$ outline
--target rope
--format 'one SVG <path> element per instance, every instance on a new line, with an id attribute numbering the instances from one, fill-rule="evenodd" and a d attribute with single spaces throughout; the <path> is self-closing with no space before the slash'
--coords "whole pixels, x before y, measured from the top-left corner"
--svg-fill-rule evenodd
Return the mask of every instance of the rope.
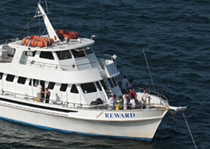
<path id="1" fill-rule="evenodd" d="M 151 80 L 153 87 L 154 92 L 155 90 L 155 88 L 152 76 L 150 70 L 148 62 L 145 54 L 144 49 L 142 51 L 144 55 L 145 60 L 147 65 L 148 70 Z"/>
<path id="2" fill-rule="evenodd" d="M 34 16 L 31 20 L 24 28 L 16 37 L 17 38 L 21 33 L 22 35 L 22 33 L 29 25 L 34 19 Z"/>
<path id="3" fill-rule="evenodd" d="M 195 149 L 197 149 L 197 147 L 192 134 L 189 126 L 184 113 L 183 111 L 182 113 L 185 120 L 185 122 L 188 128 L 188 130 L 191 136 Z"/>

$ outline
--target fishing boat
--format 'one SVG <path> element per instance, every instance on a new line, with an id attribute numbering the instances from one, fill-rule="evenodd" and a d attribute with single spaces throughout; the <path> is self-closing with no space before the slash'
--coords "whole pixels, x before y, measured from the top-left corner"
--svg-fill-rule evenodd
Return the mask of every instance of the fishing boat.
<path id="1" fill-rule="evenodd" d="M 141 99 L 143 92 L 141 88 L 136 89 L 136 100 L 138 103 L 134 109 L 123 110 L 121 105 L 116 108 L 110 108 L 109 101 L 111 96 L 115 95 L 120 102 L 123 95 L 120 87 L 117 81 L 117 77 L 121 74 L 116 67 L 116 55 L 106 55 L 102 58 L 97 58 L 93 50 L 94 40 L 94 36 L 87 38 L 80 37 L 79 33 L 65 30 L 55 30 L 50 22 L 46 13 L 42 6 L 38 2 L 38 6 L 35 17 L 42 17 L 48 34 L 39 36 L 35 35 L 28 36 L 21 39 L 16 38 L 10 42 L 0 45 L 0 118 L 11 121 L 41 128 L 56 130 L 69 133 L 75 133 L 88 135 L 134 139 L 152 141 L 157 129 L 166 113 L 170 110 L 178 111 L 187 109 L 184 107 L 174 107 L 170 106 L 167 98 L 163 95 L 154 91 L 149 91 L 144 109 Z"/>

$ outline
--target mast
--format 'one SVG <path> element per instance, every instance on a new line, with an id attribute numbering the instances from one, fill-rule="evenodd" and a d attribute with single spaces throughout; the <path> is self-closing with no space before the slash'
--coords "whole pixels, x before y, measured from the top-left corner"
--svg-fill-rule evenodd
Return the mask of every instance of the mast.
<path id="1" fill-rule="evenodd" d="M 59 39 L 54 29 L 47 16 L 44 10 L 40 4 L 41 3 L 38 3 L 38 7 L 42 15 L 46 28 L 48 32 L 50 38 L 52 38 L 55 42 L 58 41 L 59 41 Z"/>

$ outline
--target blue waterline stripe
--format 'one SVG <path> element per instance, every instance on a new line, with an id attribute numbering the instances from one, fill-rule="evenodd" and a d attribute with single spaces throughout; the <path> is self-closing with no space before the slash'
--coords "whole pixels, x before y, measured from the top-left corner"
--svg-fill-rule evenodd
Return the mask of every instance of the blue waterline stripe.
<path id="1" fill-rule="evenodd" d="M 54 130 L 66 133 L 74 133 L 83 135 L 96 136 L 106 137 L 119 138 L 130 139 L 143 140 L 148 141 L 152 141 L 152 138 L 146 138 L 132 137 L 120 136 L 104 135 L 95 134 L 87 133 L 77 132 L 64 130 L 50 127 L 38 125 L 29 123 L 16 120 L 11 119 L 4 117 L 0 116 L 0 119 L 2 119 L 13 122 L 22 124 L 36 127 L 44 129 L 53 130 Z"/>

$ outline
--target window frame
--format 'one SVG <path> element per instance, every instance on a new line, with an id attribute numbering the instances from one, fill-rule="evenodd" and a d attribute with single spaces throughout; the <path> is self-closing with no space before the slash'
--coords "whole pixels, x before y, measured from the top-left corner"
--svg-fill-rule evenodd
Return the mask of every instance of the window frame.
<path id="1" fill-rule="evenodd" d="M 31 79 L 29 81 L 29 86 L 32 86 L 31 83 L 32 80 L 33 80 L 33 85 L 35 88 L 36 86 L 36 82 L 39 81 L 40 83 L 40 81 L 36 79 Z"/>
<path id="2" fill-rule="evenodd" d="M 70 50 L 62 50 L 64 51 L 57 51 L 55 52 L 59 60 L 65 60 L 72 59 L 72 54 L 71 56 Z M 66 56 L 66 54 L 66 53 L 63 52 L 69 52 L 68 53 L 70 54 L 68 55 L 67 56 L 67 58 L 61 57 L 62 52 L 64 53 L 63 54 L 62 57 L 63 55 Z"/>
<path id="3" fill-rule="evenodd" d="M 65 92 L 67 90 L 68 86 L 68 84 L 66 84 L 62 83 L 60 87 L 60 91 L 63 92 Z"/>
<path id="4" fill-rule="evenodd" d="M 105 89 L 103 90 L 107 90 L 108 88 L 106 85 L 105 80 L 100 80 L 100 84 L 101 83 L 103 88 Z"/>
<path id="5" fill-rule="evenodd" d="M 86 55 L 89 55 L 93 53 L 92 47 L 88 46 L 89 47 L 86 47 L 85 51 Z"/>
<path id="6" fill-rule="evenodd" d="M 112 78 L 107 78 L 108 81 L 112 89 L 113 88 L 117 86 L 117 83 L 114 77 Z"/>
<path id="7" fill-rule="evenodd" d="M 50 51 L 40 51 L 39 58 L 51 60 L 54 60 L 55 59 L 52 52 Z M 51 53 L 51 56 L 50 54 L 51 57 L 46 57 L 50 55 L 47 55 L 47 53 Z M 45 54 L 44 55 L 44 53 L 45 53 Z M 43 54 L 43 55 L 42 56 L 42 54 Z"/>
<path id="8" fill-rule="evenodd" d="M 77 88 L 76 84 L 72 84 L 70 91 L 70 93 L 78 94 L 79 92 L 78 88 Z"/>
<path id="9" fill-rule="evenodd" d="M 72 49 L 71 52 L 75 59 L 85 57 L 86 55 L 86 54 L 83 49 L 78 49 L 80 50 L 74 49 Z M 76 55 L 77 54 L 79 55 Z"/>
<path id="10" fill-rule="evenodd" d="M 20 84 L 24 85 L 26 82 L 27 78 L 19 76 L 17 80 L 17 83 Z M 24 80 L 24 81 L 23 82 L 23 80 Z"/>
<path id="11" fill-rule="evenodd" d="M 102 88 L 99 82 L 100 81 L 96 81 L 96 85 L 100 92 L 101 90 L 102 92 Z"/>
<path id="12" fill-rule="evenodd" d="M 47 88 L 51 90 L 53 90 L 56 83 L 54 82 L 49 82 Z M 51 88 L 51 86 L 52 86 L 52 87 Z"/>
<path id="13" fill-rule="evenodd" d="M 90 83 L 86 83 L 80 84 L 80 86 L 84 94 L 97 92 L 97 90 L 95 84 L 92 82 L 88 82 Z"/>
<path id="14" fill-rule="evenodd" d="M 2 80 L 4 73 L 0 72 L 0 80 Z"/>
<path id="15" fill-rule="evenodd" d="M 7 74 L 6 79 L 6 81 L 11 82 L 13 82 L 15 77 L 15 75 Z"/>
<path id="16" fill-rule="evenodd" d="M 36 51 L 25 51 L 25 56 L 34 57 L 36 55 Z M 31 53 L 33 55 L 28 54 Z"/>

